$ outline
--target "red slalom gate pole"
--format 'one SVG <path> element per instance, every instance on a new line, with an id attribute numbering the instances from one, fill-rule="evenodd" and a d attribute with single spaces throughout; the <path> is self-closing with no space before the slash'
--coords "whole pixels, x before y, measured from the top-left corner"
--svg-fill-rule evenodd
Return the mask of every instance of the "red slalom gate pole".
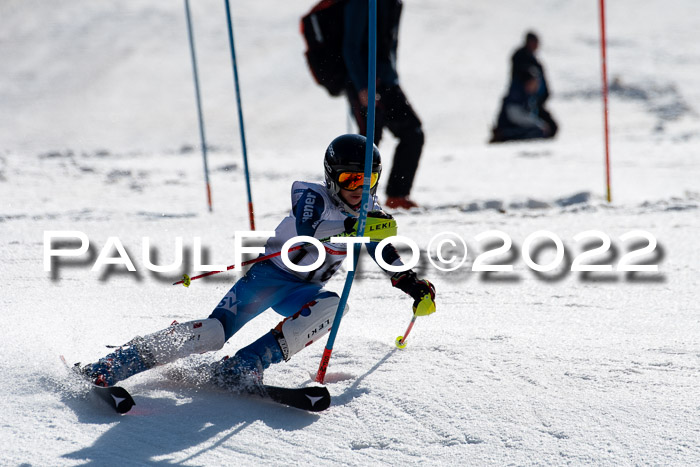
<path id="1" fill-rule="evenodd" d="M 602 77 L 602 87 L 604 110 L 604 129 L 605 151 L 606 177 L 606 183 L 607 201 L 611 203 L 611 186 L 610 165 L 609 142 L 609 126 L 608 117 L 609 113 L 608 106 L 608 85 L 607 74 L 606 39 L 605 16 L 605 0 L 600 0 L 599 4 L 600 14 L 601 42 Z"/>
<path id="2" fill-rule="evenodd" d="M 251 230 L 255 230 L 254 210 L 252 201 L 248 202 L 248 209 L 249 219 Z"/>

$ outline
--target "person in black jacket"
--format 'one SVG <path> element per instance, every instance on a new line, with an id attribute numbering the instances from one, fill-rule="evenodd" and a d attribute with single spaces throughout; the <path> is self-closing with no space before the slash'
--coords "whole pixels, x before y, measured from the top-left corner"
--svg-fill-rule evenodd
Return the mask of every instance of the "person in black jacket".
<path id="1" fill-rule="evenodd" d="M 377 87 L 375 123 L 375 144 L 378 146 L 385 126 L 400 140 L 396 148 L 386 190 L 387 200 L 383 203 L 386 208 L 394 209 L 398 208 L 409 209 L 418 206 L 409 197 L 424 144 L 424 137 L 421 121 L 410 104 L 400 85 L 396 66 L 399 24 L 402 7 L 402 0 L 382 0 L 377 3 Z M 344 8 L 343 58 L 350 78 L 346 88 L 346 95 L 361 134 L 366 134 L 368 103 L 368 0 L 348 0 Z"/>
<path id="2" fill-rule="evenodd" d="M 536 34 L 532 32 L 527 32 L 525 40 L 525 44 L 514 53 L 511 59 L 511 83 L 499 114 L 497 125 L 493 130 L 492 143 L 520 139 L 549 138 L 554 136 L 558 130 L 558 126 L 552 116 L 545 108 L 545 103 L 550 95 L 543 67 L 535 55 L 539 45 L 539 40 Z"/>
<path id="3" fill-rule="evenodd" d="M 516 140 L 521 140 L 541 138 L 551 138 L 556 134 L 557 126 L 549 113 L 541 106 L 538 92 L 541 88 L 541 79 L 536 66 L 528 70 L 518 79 L 512 80 L 508 94 L 504 98 L 496 126 L 493 130 L 492 143 Z"/>
<path id="4" fill-rule="evenodd" d="M 512 66 L 511 71 L 511 81 L 517 81 L 524 82 L 532 72 L 533 66 L 540 77 L 540 86 L 537 91 L 538 102 L 542 106 L 549 97 L 549 92 L 543 67 L 535 55 L 535 53 L 539 47 L 539 40 L 537 35 L 533 32 L 527 32 L 525 40 L 525 44 L 514 53 L 511 59 Z"/>

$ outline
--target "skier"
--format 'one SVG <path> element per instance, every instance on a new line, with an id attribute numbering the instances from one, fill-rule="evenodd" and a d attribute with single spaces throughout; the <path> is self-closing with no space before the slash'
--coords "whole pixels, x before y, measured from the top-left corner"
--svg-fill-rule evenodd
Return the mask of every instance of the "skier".
<path id="1" fill-rule="evenodd" d="M 80 371 L 96 385 L 109 386 L 143 371 L 194 354 L 218 350 L 249 321 L 270 307 L 285 318 L 278 325 L 251 344 L 241 349 L 231 358 L 225 358 L 199 369 L 204 382 L 228 388 L 254 388 L 262 384 L 263 371 L 272 364 L 286 360 L 330 331 L 339 302 L 337 293 L 324 289 L 324 285 L 337 270 L 345 257 L 347 244 L 329 242 L 328 237 L 356 234 L 357 217 L 361 202 L 366 138 L 360 135 L 342 135 L 332 141 L 325 153 L 325 184 L 296 181 L 292 186 L 292 211 L 276 228 L 276 235 L 267 241 L 265 254 L 277 252 L 288 238 L 304 235 L 322 239 L 327 255 L 324 263 L 314 271 L 302 273 L 287 268 L 279 257 L 256 263 L 225 295 L 207 319 L 172 325 L 164 330 L 133 339 L 127 344 L 94 363 L 83 366 Z M 378 240 L 395 235 L 396 225 L 377 203 L 376 190 L 382 167 L 379 150 L 373 145 L 370 206 L 374 209 L 368 213 L 367 228 L 373 226 L 372 242 L 365 245 L 373 259 Z M 409 270 L 391 275 L 392 284 L 415 299 L 414 308 L 423 300 L 434 300 L 436 288 L 428 281 L 419 279 L 413 271 Z M 312 264 L 319 258 L 315 246 L 300 248 L 289 257 L 292 262 L 301 266 Z M 381 254 L 386 263 L 395 266 L 402 264 L 396 249 L 389 244 Z"/>

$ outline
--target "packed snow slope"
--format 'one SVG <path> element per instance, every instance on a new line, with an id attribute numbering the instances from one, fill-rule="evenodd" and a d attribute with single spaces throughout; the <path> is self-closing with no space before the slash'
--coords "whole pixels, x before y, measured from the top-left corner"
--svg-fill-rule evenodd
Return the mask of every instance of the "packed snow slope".
<path id="1" fill-rule="evenodd" d="M 131 413 L 121 417 L 83 396 L 59 362 L 59 353 L 74 361 L 90 362 L 107 353 L 106 344 L 119 344 L 172 323 L 206 317 L 241 273 L 228 273 L 181 288 L 169 285 L 191 269 L 194 237 L 201 236 L 208 263 L 232 264 L 234 231 L 248 230 L 245 188 L 223 1 L 191 1 L 206 123 L 214 212 L 207 212 L 183 4 L 178 2 L 4 0 L 0 5 L 0 251 L 4 271 L 0 297 L 0 431 L 3 465 L 131 465 L 135 464 L 230 465 L 518 464 L 693 465 L 700 463 L 700 246 L 700 121 L 698 2 L 692 0 L 608 2 L 609 72 L 613 80 L 610 107 L 613 204 L 605 201 L 597 1 L 484 2 L 406 0 L 400 34 L 399 67 L 402 84 L 425 125 L 426 143 L 413 194 L 422 209 L 395 213 L 401 234 L 416 240 L 422 251 L 419 273 L 436 284 L 438 312 L 417 321 L 405 350 L 393 346 L 411 318 L 411 304 L 365 256 L 338 336 L 327 380 L 334 404 L 319 415 L 172 382 L 165 367 L 124 381 L 138 403 Z M 321 179 L 323 150 L 332 138 L 346 131 L 346 104 L 315 85 L 305 65 L 298 21 L 313 2 L 232 1 L 257 229 L 271 231 L 288 211 L 291 182 Z M 490 146 L 485 143 L 507 82 L 509 57 L 529 28 L 540 33 L 542 59 L 553 91 L 550 107 L 562 130 L 554 141 Z M 265 373 L 268 383 L 295 387 L 311 383 L 322 353 L 322 341 Z M 83 231 L 90 239 L 90 250 L 82 257 L 57 261 L 50 273 L 43 269 L 44 231 Z M 468 246 L 468 259 L 457 271 L 440 272 L 425 259 L 430 238 L 446 230 L 460 235 Z M 281 319 L 270 311 L 249 324 L 219 352 L 178 363 L 184 367 L 231 354 L 274 326 Z M 601 245 L 599 238 L 574 239 L 576 234 L 595 229 L 612 238 L 612 249 L 585 261 L 613 265 L 612 272 L 572 273 L 571 264 L 581 252 Z M 623 257 L 649 241 L 619 238 L 636 229 L 649 232 L 659 244 L 632 262 L 659 265 L 659 272 L 627 273 L 615 270 Z M 543 265 L 555 259 L 551 242 L 526 248 L 527 236 L 547 229 L 562 239 L 566 257 L 553 272 L 537 272 L 525 263 L 524 251 Z M 473 272 L 476 256 L 503 243 L 495 238 L 474 238 L 492 229 L 512 237 L 513 248 L 485 262 L 514 265 L 514 272 Z M 183 237 L 186 261 L 178 273 L 154 274 L 145 268 L 142 238 L 149 237 L 153 262 L 172 262 L 176 237 Z M 111 236 L 121 240 L 137 272 L 119 266 L 90 269 Z M 387 133 L 380 146 L 388 170 L 396 141 Z M 341 270 L 327 286 L 340 292 L 346 274 Z"/>

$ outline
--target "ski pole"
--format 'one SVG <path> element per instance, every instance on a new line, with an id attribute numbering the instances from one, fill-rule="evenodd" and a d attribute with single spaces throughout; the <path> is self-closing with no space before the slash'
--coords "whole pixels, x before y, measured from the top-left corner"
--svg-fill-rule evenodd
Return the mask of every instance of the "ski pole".
<path id="1" fill-rule="evenodd" d="M 225 270 L 217 271 L 211 271 L 192 277 L 186 274 L 183 275 L 183 279 L 172 284 L 173 285 L 177 285 L 182 284 L 188 288 L 192 280 L 194 280 L 235 269 L 235 264 L 228 266 Z M 277 252 L 255 258 L 241 263 L 241 267 L 242 267 L 264 261 L 281 255 L 281 251 Z M 287 251 L 291 252 L 295 251 L 311 244 L 309 243 L 305 243 L 291 248 Z M 331 237 L 319 239 L 321 243 L 329 241 Z"/>
<path id="2" fill-rule="evenodd" d="M 216 274 L 231 270 L 235 268 L 235 264 L 228 266 L 225 270 L 217 271 L 211 271 L 195 276 L 191 277 L 186 274 L 183 275 L 183 279 L 179 281 L 173 283 L 172 285 L 177 285 L 182 284 L 186 287 L 189 287 L 191 281 Z M 281 255 L 281 251 L 256 258 L 241 263 L 241 267 L 260 262 Z M 300 245 L 290 248 L 289 252 L 297 250 L 307 245 Z"/>
<path id="3" fill-rule="evenodd" d="M 397 348 L 402 349 L 406 347 L 406 340 L 411 331 L 418 316 L 424 316 L 433 313 L 435 310 L 435 303 L 430 295 L 426 295 L 417 303 L 419 304 L 413 306 L 413 316 L 404 335 L 396 337 L 395 344 Z"/>
<path id="4" fill-rule="evenodd" d="M 416 320 L 417 316 L 416 314 L 413 314 L 412 318 L 403 336 L 398 336 L 395 341 L 395 344 L 397 348 L 402 349 L 406 347 L 406 340 L 411 331 L 414 324 Z"/>

